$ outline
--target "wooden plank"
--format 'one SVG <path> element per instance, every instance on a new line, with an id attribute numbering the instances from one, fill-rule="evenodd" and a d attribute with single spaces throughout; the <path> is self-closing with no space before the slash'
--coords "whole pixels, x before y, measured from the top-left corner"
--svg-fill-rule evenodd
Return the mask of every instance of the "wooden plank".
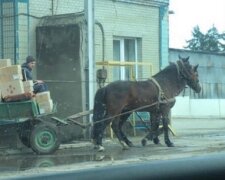
<path id="1" fill-rule="evenodd" d="M 74 119 L 79 118 L 84 116 L 89 115 L 93 113 L 93 110 L 89 110 L 87 111 L 81 112 L 70 116 L 66 118 L 69 119 Z"/>

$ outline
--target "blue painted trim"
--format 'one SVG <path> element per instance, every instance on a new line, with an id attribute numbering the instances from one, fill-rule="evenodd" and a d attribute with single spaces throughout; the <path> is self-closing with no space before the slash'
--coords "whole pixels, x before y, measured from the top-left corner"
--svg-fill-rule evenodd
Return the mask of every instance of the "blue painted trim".
<path id="1" fill-rule="evenodd" d="M 17 0 L 17 2 L 26 3 L 28 3 L 29 0 Z"/>
<path id="2" fill-rule="evenodd" d="M 3 38 L 3 23 L 2 18 L 0 23 L 1 33 L 1 58 L 5 57 L 3 56 L 4 54 L 4 50 L 3 52 L 4 47 Z M 2 16 L 3 15 L 2 8 L 2 0 L 1 0 L 0 5 L 1 10 L 0 15 Z"/>
<path id="3" fill-rule="evenodd" d="M 163 19 L 166 11 L 166 7 L 164 6 L 160 6 L 159 9 L 159 66 L 161 70 L 163 62 L 162 56 L 163 58 L 162 52 L 163 54 L 163 49 L 162 44 L 163 42 L 162 43 L 163 29 L 162 27 L 164 26 L 162 25 L 163 23 Z"/>

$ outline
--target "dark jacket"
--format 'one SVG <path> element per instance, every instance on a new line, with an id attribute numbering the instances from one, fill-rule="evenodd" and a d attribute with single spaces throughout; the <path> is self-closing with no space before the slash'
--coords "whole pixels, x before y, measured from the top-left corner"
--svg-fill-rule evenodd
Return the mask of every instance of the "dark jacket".
<path id="1" fill-rule="evenodd" d="M 27 63 L 23 63 L 25 64 L 22 64 L 21 68 L 22 67 L 23 82 L 24 81 L 31 80 L 33 80 L 32 73 L 32 69 L 28 67 Z"/>

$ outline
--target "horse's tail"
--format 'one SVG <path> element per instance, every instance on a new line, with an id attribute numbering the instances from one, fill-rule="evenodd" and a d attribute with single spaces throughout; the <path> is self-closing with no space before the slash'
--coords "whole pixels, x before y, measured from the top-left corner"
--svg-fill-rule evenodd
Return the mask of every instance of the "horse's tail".
<path id="1" fill-rule="evenodd" d="M 105 122 L 104 121 L 100 121 L 104 118 L 106 111 L 106 102 L 105 98 L 106 94 L 106 88 L 104 87 L 100 89 L 99 88 L 95 95 L 94 103 L 93 116 L 93 129 L 92 136 L 95 141 L 98 141 L 99 137 L 100 136 L 101 136 L 104 129 Z M 100 143 L 101 145 L 101 142 L 98 142 L 98 144 Z"/>
<path id="2" fill-rule="evenodd" d="M 96 122 L 103 118 L 103 117 L 105 113 L 106 108 L 105 107 L 106 104 L 104 103 L 106 103 L 105 100 L 106 89 L 104 88 L 100 88 L 102 89 L 98 89 L 98 91 L 96 93 L 94 101 L 93 117 L 93 122 Z"/>

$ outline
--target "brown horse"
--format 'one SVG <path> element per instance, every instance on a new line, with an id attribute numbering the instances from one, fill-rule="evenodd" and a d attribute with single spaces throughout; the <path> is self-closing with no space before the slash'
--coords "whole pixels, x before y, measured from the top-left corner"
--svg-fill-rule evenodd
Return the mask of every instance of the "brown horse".
<path id="1" fill-rule="evenodd" d="M 113 82 L 102 88 L 97 91 L 95 97 L 93 113 L 93 141 L 99 151 L 104 150 L 102 143 L 103 133 L 107 125 L 112 122 L 111 126 L 114 132 L 124 149 L 133 145 L 122 131 L 122 127 L 124 123 L 128 118 L 132 111 L 142 111 L 149 112 L 151 116 L 151 131 L 157 132 L 161 118 L 163 120 L 164 140 L 168 147 L 170 147 L 174 144 L 170 141 L 168 131 L 168 117 L 170 110 L 175 105 L 175 98 L 185 87 L 187 85 L 197 93 L 201 92 L 201 88 L 199 82 L 197 69 L 199 65 L 193 66 L 189 63 L 189 57 L 182 59 L 179 55 L 179 59 L 176 63 L 172 63 L 164 69 L 155 75 L 151 79 L 144 81 L 119 81 Z M 152 138 L 154 143 L 159 143 L 158 136 L 156 132 Z M 148 140 L 150 135 L 147 135 Z"/>

